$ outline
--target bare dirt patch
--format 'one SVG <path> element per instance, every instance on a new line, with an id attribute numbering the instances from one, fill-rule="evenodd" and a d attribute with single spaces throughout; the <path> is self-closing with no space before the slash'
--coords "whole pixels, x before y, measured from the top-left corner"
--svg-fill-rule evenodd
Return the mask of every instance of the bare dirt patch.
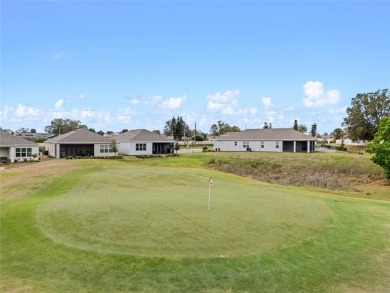
<path id="1" fill-rule="evenodd" d="M 25 281 L 5 273 L 6 272 L 2 271 L 1 274 L 0 290 L 0 292 L 7 293 L 23 293 L 32 292 L 34 291 L 32 286 Z"/>
<path id="2" fill-rule="evenodd" d="M 8 200 L 17 199 L 27 194 L 32 191 L 41 187 L 51 181 L 56 176 L 77 170 L 85 169 L 87 167 L 82 164 L 76 164 L 66 160 L 51 159 L 49 160 L 45 160 L 41 162 L 25 163 L 21 163 L 5 169 L 0 172 L 1 200 Z"/>

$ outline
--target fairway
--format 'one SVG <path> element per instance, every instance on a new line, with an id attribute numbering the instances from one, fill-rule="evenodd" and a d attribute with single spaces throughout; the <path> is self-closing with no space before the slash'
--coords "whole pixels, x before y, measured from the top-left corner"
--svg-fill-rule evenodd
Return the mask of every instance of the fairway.
<path id="1" fill-rule="evenodd" d="M 216 175 L 211 191 L 211 209 L 207 210 L 209 171 L 193 169 L 155 168 L 138 166 L 130 168 L 118 168 L 88 175 L 67 193 L 40 206 L 37 213 L 38 224 L 41 230 L 54 241 L 71 247 L 105 253 L 117 253 L 129 255 L 151 257 L 222 257 L 260 253 L 302 242 L 307 238 L 318 236 L 332 220 L 332 212 L 321 200 L 303 196 L 290 196 L 288 192 L 278 189 L 265 188 L 259 184 L 251 184 L 232 175 Z"/>
<path id="2" fill-rule="evenodd" d="M 307 293 L 390 292 L 390 202 L 344 197 L 312 189 L 272 185 L 202 167 L 185 167 L 191 159 L 195 166 L 198 156 L 145 161 L 132 159 L 128 161 L 100 160 L 69 160 L 50 161 L 12 169 L 0 175 L 5 187 L 1 207 L 1 277 L 0 292 L 205 292 L 209 293 L 254 292 L 303 292 Z M 210 210 L 208 210 L 209 176 L 213 179 Z M 45 174 L 56 168 L 57 175 L 46 177 L 35 173 Z M 23 180 L 31 185 L 20 185 Z"/>

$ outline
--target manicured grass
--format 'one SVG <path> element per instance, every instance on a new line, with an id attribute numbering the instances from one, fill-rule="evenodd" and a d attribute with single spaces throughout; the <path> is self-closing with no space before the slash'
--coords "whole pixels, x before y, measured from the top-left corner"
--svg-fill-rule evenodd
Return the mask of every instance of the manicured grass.
<path id="1" fill-rule="evenodd" d="M 168 163 L 176 168 L 141 166 L 125 162 L 93 162 L 70 161 L 66 163 L 76 167 L 25 197 L 1 202 L 1 291 L 36 292 L 386 292 L 390 291 L 389 274 L 390 258 L 390 204 L 385 202 L 348 198 L 301 189 L 266 185 L 250 179 L 199 168 L 186 168 L 201 160 L 191 157 L 149 160 L 150 164 Z M 211 210 L 207 210 L 208 187 L 207 180 L 209 176 L 213 177 Z M 80 164 L 87 164 L 85 169 L 80 168 Z"/>
<path id="2" fill-rule="evenodd" d="M 189 257 L 204 258 L 254 254 L 275 249 L 282 246 L 291 246 L 307 238 L 317 236 L 332 220 L 331 211 L 322 202 L 307 196 L 290 196 L 280 189 L 270 189 L 254 183 L 242 182 L 236 177 L 216 173 L 212 189 L 212 208 L 208 211 L 208 179 L 209 171 L 194 169 L 179 170 L 174 168 L 139 167 L 119 168 L 92 174 L 84 177 L 82 182 L 65 195 L 40 206 L 37 213 L 38 224 L 42 231 L 56 242 L 81 249 L 110 253 L 117 253 L 137 256 L 177 258 Z"/>

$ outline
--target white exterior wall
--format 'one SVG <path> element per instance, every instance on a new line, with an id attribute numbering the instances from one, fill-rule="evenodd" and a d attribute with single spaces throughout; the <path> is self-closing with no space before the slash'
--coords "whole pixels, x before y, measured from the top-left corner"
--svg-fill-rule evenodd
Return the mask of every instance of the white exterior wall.
<path id="1" fill-rule="evenodd" d="M 122 142 L 118 143 L 120 142 L 117 143 L 118 153 L 120 155 L 129 155 L 130 145 L 129 147 L 130 143 L 126 142 Z"/>
<path id="2" fill-rule="evenodd" d="M 147 144 L 146 142 L 146 151 L 136 151 L 136 143 L 132 143 L 130 144 L 130 148 L 132 155 L 152 155 L 153 151 L 153 144 L 152 142 L 148 142 Z"/>
<path id="3" fill-rule="evenodd" d="M 14 161 L 16 158 L 16 151 L 15 147 L 10 147 L 9 154 L 9 160 L 10 158 L 11 162 L 15 162 Z"/>
<path id="4" fill-rule="evenodd" d="M 39 146 L 33 146 L 29 145 L 31 146 L 23 146 L 11 147 L 10 146 L 8 155 L 9 160 L 11 160 L 12 164 L 15 160 L 20 161 L 24 161 L 26 158 L 28 161 L 33 160 L 38 160 L 39 157 Z M 16 148 L 31 148 L 31 155 L 36 154 L 38 155 L 38 157 L 34 158 L 33 156 L 21 157 L 16 157 Z"/>
<path id="5" fill-rule="evenodd" d="M 49 156 L 54 157 L 56 157 L 56 144 L 52 143 L 46 143 L 45 146 L 45 151 L 47 151 Z M 59 149 L 58 151 L 58 156 L 59 154 Z"/>
<path id="6" fill-rule="evenodd" d="M 282 152 L 283 150 L 283 142 L 281 141 L 252 141 L 254 142 L 250 142 L 251 151 L 255 151 L 274 152 Z M 264 144 L 264 148 L 261 148 L 261 142 L 265 143 Z M 279 148 L 276 148 L 276 143 L 278 142 L 279 144 Z M 252 146 L 253 144 L 253 148 Z"/>
<path id="7" fill-rule="evenodd" d="M 120 142 L 122 143 L 118 144 L 118 150 L 119 154 L 135 156 L 138 155 L 152 155 L 153 151 L 153 143 L 151 142 L 144 143 L 146 144 L 146 151 L 136 151 L 136 144 L 142 143 L 144 142 L 136 142 L 138 143 L 133 142 L 129 143 L 125 142 Z"/>
<path id="8" fill-rule="evenodd" d="M 243 142 L 241 141 L 221 141 L 215 140 L 214 143 L 214 149 L 219 148 L 221 152 L 222 151 L 247 151 L 247 149 L 243 147 Z M 237 146 L 236 144 L 237 142 Z"/>
<path id="9" fill-rule="evenodd" d="M 110 153 L 101 153 L 100 150 L 100 145 L 111 145 L 107 143 L 103 143 L 101 144 L 94 144 L 94 156 L 97 157 L 106 157 L 115 156 L 115 153 L 114 152 Z"/>
<path id="10" fill-rule="evenodd" d="M 279 144 L 279 148 L 276 148 L 276 141 L 262 141 L 254 140 L 256 141 L 251 140 L 253 141 L 246 141 L 249 142 L 249 148 L 253 151 L 275 152 L 282 152 L 283 150 L 283 142 L 278 140 Z M 220 149 L 220 151 L 247 151 L 247 148 L 244 148 L 243 145 L 244 141 L 223 141 L 215 140 L 214 143 L 214 149 Z M 264 142 L 264 148 L 261 148 L 261 142 Z"/>

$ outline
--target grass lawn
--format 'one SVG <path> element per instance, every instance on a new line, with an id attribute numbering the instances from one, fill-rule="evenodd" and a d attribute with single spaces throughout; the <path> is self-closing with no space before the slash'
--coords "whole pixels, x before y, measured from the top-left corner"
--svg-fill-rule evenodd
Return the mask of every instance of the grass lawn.
<path id="1" fill-rule="evenodd" d="M 1 175 L 2 191 L 1 214 L 1 292 L 390 292 L 390 202 L 358 199 L 302 188 L 277 186 L 201 167 L 210 157 L 197 155 L 166 159 L 137 160 L 130 158 L 124 162 L 105 160 L 54 160 L 63 166 L 56 177 L 34 177 L 29 168 L 12 169 Z M 35 190 L 30 187 L 15 188 L 21 175 L 32 184 L 39 183 Z M 211 189 L 211 209 L 207 210 L 209 175 L 213 178 L 214 184 Z"/>

